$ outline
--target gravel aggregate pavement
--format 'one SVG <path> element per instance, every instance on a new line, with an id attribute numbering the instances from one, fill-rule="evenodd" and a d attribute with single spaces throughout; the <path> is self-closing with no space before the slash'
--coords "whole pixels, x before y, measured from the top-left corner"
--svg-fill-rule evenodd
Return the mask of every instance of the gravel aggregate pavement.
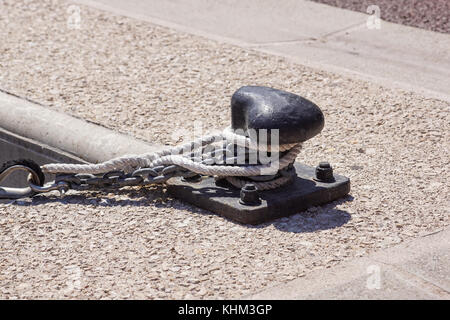
<path id="1" fill-rule="evenodd" d="M 391 22 L 410 26 L 443 33 L 450 33 L 450 1 L 446 0 L 361 0 L 310 0 L 312 1 L 330 5 L 345 9 L 367 13 L 367 8 L 372 5 L 377 5 L 380 9 L 381 19 Z"/>
<path id="2" fill-rule="evenodd" d="M 298 160 L 310 165 L 326 160 L 332 164 L 336 173 L 350 176 L 352 184 L 351 196 L 325 206 L 257 226 L 240 225 L 167 196 L 164 188 L 126 189 L 114 194 L 69 192 L 66 197 L 42 196 L 0 205 L 0 298 L 232 298 L 250 294 L 262 288 L 303 276 L 316 269 L 329 268 L 345 260 L 440 230 L 449 224 L 449 141 L 450 125 L 449 104 L 404 91 L 391 89 L 291 63 L 284 59 L 174 31 L 81 6 L 81 29 L 69 29 L 67 23 L 69 3 L 56 1 L 0 1 L 0 88 L 43 104 L 49 107 L 152 142 L 172 145 L 177 142 L 172 135 L 174 129 L 191 130 L 193 121 L 201 120 L 206 128 L 222 128 L 230 123 L 229 101 L 232 93 L 242 85 L 266 85 L 300 94 L 317 103 L 325 114 L 326 124 L 323 133 L 307 142 Z"/>

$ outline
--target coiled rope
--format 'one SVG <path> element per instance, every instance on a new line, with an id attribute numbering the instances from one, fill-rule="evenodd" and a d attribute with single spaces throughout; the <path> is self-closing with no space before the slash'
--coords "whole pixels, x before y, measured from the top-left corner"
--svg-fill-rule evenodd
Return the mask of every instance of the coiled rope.
<path id="1" fill-rule="evenodd" d="M 196 139 L 191 142 L 168 148 L 158 152 L 146 153 L 139 155 L 126 155 L 96 164 L 68 164 L 54 163 L 41 166 L 42 171 L 46 173 L 67 173 L 98 174 L 118 170 L 129 171 L 142 167 L 154 167 L 162 165 L 176 165 L 200 175 L 215 176 L 219 179 L 225 179 L 233 185 L 239 188 L 248 183 L 247 179 L 239 177 L 254 177 L 278 175 L 275 179 L 268 181 L 251 181 L 260 190 L 273 189 L 282 186 L 292 180 L 292 172 L 286 170 L 295 160 L 301 149 L 301 143 L 279 145 L 277 150 L 270 150 L 270 146 L 255 143 L 248 137 L 234 133 L 231 129 L 227 128 L 222 133 L 209 135 Z M 213 160 L 214 156 L 204 154 L 205 147 L 218 142 L 225 142 L 229 145 L 235 145 L 258 151 L 272 151 L 285 152 L 281 157 L 274 161 L 266 164 L 246 165 L 228 165 L 206 164 L 207 161 L 194 161 L 191 156 L 193 152 L 201 150 L 202 160 Z"/>

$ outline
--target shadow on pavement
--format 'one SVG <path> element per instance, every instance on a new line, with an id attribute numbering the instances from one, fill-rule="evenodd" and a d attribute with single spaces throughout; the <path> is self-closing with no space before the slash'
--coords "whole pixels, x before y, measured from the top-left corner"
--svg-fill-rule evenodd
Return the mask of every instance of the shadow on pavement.
<path id="1" fill-rule="evenodd" d="M 171 208 L 181 210 L 185 210 L 195 214 L 208 215 L 218 215 L 211 212 L 180 201 L 169 196 L 164 187 L 160 186 L 151 187 L 136 189 L 126 189 L 116 190 L 112 193 L 101 191 L 87 191 L 82 193 L 72 194 L 68 193 L 65 197 L 60 197 L 54 194 L 40 195 L 31 198 L 15 200 L 10 202 L 11 205 L 26 206 L 37 206 L 49 203 L 59 203 L 63 205 L 91 205 L 99 208 L 106 207 L 122 207 L 131 206 L 140 207 Z M 224 218 L 233 223 L 241 225 L 250 229 L 257 228 L 255 229 L 265 228 L 272 225 L 277 229 L 284 232 L 299 233 L 306 233 L 337 228 L 342 226 L 351 220 L 351 216 L 348 212 L 334 208 L 338 205 L 355 199 L 349 195 L 342 199 L 332 202 L 321 207 L 317 207 L 286 217 L 256 225 L 243 224 Z"/>

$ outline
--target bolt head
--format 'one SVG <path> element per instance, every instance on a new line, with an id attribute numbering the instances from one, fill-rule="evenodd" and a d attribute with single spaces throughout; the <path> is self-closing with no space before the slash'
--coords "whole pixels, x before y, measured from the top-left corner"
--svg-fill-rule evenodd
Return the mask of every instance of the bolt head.
<path id="1" fill-rule="evenodd" d="M 331 166 L 328 162 L 320 162 L 318 166 L 316 168 L 315 175 L 315 180 L 322 182 L 332 182 L 334 181 L 333 170 Z"/>
<path id="2" fill-rule="evenodd" d="M 239 202 L 244 205 L 258 205 L 262 202 L 261 201 L 259 197 L 258 191 L 255 185 L 250 183 L 248 183 L 243 187 L 241 189 L 240 194 L 240 198 Z"/>
<path id="3" fill-rule="evenodd" d="M 319 165 L 320 168 L 331 168 L 331 166 L 329 162 L 328 162 L 322 161 L 324 162 L 320 162 Z"/>

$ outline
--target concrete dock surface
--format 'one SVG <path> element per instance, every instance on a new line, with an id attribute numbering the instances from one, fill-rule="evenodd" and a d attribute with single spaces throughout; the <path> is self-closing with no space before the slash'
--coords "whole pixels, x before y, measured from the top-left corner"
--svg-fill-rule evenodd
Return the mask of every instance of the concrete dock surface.
<path id="1" fill-rule="evenodd" d="M 311 37 L 328 37 L 335 29 L 323 31 L 322 26 L 303 29 L 299 18 L 286 21 L 286 31 L 276 28 L 257 39 L 258 33 L 235 37 L 239 29 L 217 32 L 223 21 L 217 18 L 218 29 L 203 31 L 201 11 L 192 12 L 189 30 L 171 14 L 166 2 L 152 8 L 156 16 L 146 17 L 143 7 L 138 18 L 133 9 L 113 8 L 105 11 L 105 2 L 35 1 L 0 1 L 0 95 L 17 95 L 16 105 L 37 104 L 51 112 L 60 113 L 151 145 L 176 145 L 180 132 L 189 134 L 197 120 L 206 129 L 222 129 L 230 123 L 229 103 L 232 93 L 243 85 L 265 85 L 299 94 L 315 102 L 325 114 L 325 128 L 320 135 L 306 142 L 298 160 L 311 166 L 327 159 L 337 173 L 350 177 L 352 185 L 350 196 L 322 207 L 254 227 L 235 223 L 169 197 L 163 187 L 143 189 L 127 188 L 116 193 L 70 192 L 63 199 L 54 194 L 0 204 L 0 298 L 174 299 L 267 297 L 272 298 L 405 298 L 448 299 L 449 152 L 450 119 L 448 93 L 449 72 L 448 35 L 397 25 L 387 26 L 399 34 L 424 39 L 423 51 L 413 49 L 407 63 L 399 63 L 393 74 L 387 72 L 395 59 L 358 69 L 347 64 L 341 74 L 338 61 L 299 63 L 306 51 L 319 54 L 328 50 L 305 45 L 304 51 L 295 51 Z M 366 17 L 358 13 L 330 7 L 323 12 L 332 15 L 331 10 L 343 10 L 336 20 L 339 27 L 365 36 Z M 354 65 L 366 59 L 337 48 L 337 57 Z M 290 26 L 300 27 L 305 42 L 298 42 Z M 395 51 L 391 45 L 395 38 L 379 51 L 386 56 Z M 366 77 L 359 75 L 376 68 L 382 73 Z M 328 287 L 315 281 L 321 276 L 331 282 Z M 347 23 L 351 16 L 358 20 L 354 30 Z M 427 47 L 436 48 L 434 57 L 426 56 Z M 237 15 L 235 28 L 246 27 Z M 70 153 L 72 147 L 63 143 L 58 147 Z M 264 15 L 254 22 L 264 26 Z M 115 145 L 105 146 L 105 152 L 111 152 Z M 178 15 L 189 9 L 180 5 Z M 300 290 L 308 282 L 310 291 Z M 361 53 L 370 48 L 361 44 Z M 109 8 L 120 2 L 109 1 Z"/>

